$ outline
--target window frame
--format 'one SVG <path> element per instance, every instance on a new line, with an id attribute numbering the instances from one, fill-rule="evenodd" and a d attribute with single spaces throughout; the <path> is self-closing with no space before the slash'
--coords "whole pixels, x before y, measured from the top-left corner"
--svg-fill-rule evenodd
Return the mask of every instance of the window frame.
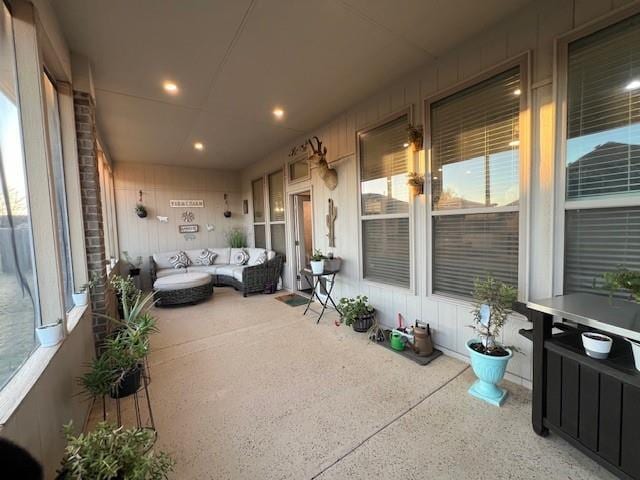
<path id="1" fill-rule="evenodd" d="M 407 214 L 362 215 L 362 208 L 361 154 L 360 149 L 360 136 L 403 117 L 407 116 L 407 126 L 414 123 L 414 107 L 410 105 L 383 117 L 355 131 L 355 157 L 356 163 L 358 238 L 358 270 L 359 280 L 370 286 L 412 295 L 416 295 L 416 269 L 415 260 L 417 256 L 416 249 L 415 210 L 415 199 L 409 194 Z M 384 283 L 369 279 L 364 277 L 364 262 L 363 231 L 362 222 L 368 218 L 378 220 L 397 218 L 409 218 L 409 256 L 410 274 L 408 287 Z M 416 158 L 418 152 L 413 152 L 409 149 L 408 158 L 407 173 L 418 170 L 419 163 Z"/>
<path id="2" fill-rule="evenodd" d="M 299 153 L 289 160 L 287 161 L 286 168 L 286 177 L 288 185 L 295 185 L 310 180 L 311 176 L 311 166 L 308 162 L 310 157 L 308 144 L 303 151 Z M 291 166 L 303 160 L 307 160 L 307 172 L 305 176 L 295 179 L 292 178 L 291 173 Z"/>
<path id="3" fill-rule="evenodd" d="M 529 282 L 530 223 L 531 161 L 531 96 L 532 92 L 530 76 L 531 68 L 531 52 L 528 50 L 497 64 L 463 81 L 427 97 L 423 101 L 424 146 L 425 152 L 425 220 L 427 250 L 426 259 L 427 278 L 426 293 L 427 297 L 442 298 L 447 300 L 456 299 L 469 302 L 471 297 L 441 292 L 433 292 L 433 216 L 460 214 L 519 212 L 518 249 L 518 300 L 527 302 L 529 295 Z M 449 209 L 434 211 L 432 205 L 432 163 L 431 112 L 433 104 L 445 98 L 465 90 L 518 66 L 522 85 L 520 99 L 519 130 L 519 207 L 502 206 L 504 207 L 458 209 Z"/>
<path id="4" fill-rule="evenodd" d="M 569 44 L 625 20 L 630 17 L 640 14 L 640 5 L 633 4 L 615 11 L 591 23 L 574 29 L 556 38 L 553 80 L 554 87 L 553 102 L 556 106 L 555 119 L 555 159 L 554 174 L 555 178 L 553 222 L 554 229 L 553 240 L 554 253 L 552 287 L 553 295 L 564 295 L 565 245 L 565 215 L 568 210 L 640 206 L 640 194 L 633 196 L 624 195 L 601 198 L 594 198 L 566 200 L 566 166 L 567 152 L 568 78 Z"/>
<path id="5" fill-rule="evenodd" d="M 288 238 L 287 224 L 288 198 L 287 184 L 288 176 L 287 168 L 283 165 L 262 175 L 251 180 L 251 222 L 255 247 L 255 225 L 264 226 L 265 232 L 265 249 L 276 251 L 272 249 L 271 232 L 271 225 L 284 225 L 285 232 L 285 251 L 284 256 L 286 264 L 286 255 L 288 252 Z M 271 212 L 269 195 L 270 191 L 269 180 L 270 176 L 281 172 L 283 175 L 283 188 L 284 220 L 271 221 Z M 256 223 L 254 213 L 254 199 L 253 184 L 258 181 L 261 181 L 263 186 L 263 198 L 264 220 Z"/>

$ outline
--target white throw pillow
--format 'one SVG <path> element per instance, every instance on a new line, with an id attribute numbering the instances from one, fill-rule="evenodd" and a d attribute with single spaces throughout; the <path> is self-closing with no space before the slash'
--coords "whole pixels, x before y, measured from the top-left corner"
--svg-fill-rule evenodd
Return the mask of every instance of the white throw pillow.
<path id="1" fill-rule="evenodd" d="M 213 265 L 217 254 L 213 252 L 208 249 L 203 249 L 199 254 L 195 262 L 196 265 L 204 265 L 208 266 Z"/>
<path id="2" fill-rule="evenodd" d="M 177 254 L 170 257 L 169 261 L 173 267 L 177 269 L 180 268 L 185 268 L 191 264 L 190 260 L 184 251 L 179 251 Z"/>
<path id="3" fill-rule="evenodd" d="M 256 259 L 254 263 L 254 265 L 258 265 L 263 264 L 267 261 L 267 252 L 262 252 Z"/>
<path id="4" fill-rule="evenodd" d="M 237 265 L 244 265 L 248 262 L 249 258 L 249 254 L 245 251 L 244 250 L 241 250 L 237 251 L 233 254 L 231 259 L 231 263 Z"/>

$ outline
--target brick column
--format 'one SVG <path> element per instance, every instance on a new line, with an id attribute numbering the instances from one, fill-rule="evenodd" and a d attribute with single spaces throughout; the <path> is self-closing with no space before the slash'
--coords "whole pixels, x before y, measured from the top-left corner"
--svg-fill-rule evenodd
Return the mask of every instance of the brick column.
<path id="1" fill-rule="evenodd" d="M 109 294 L 109 288 L 106 269 L 105 247 L 97 149 L 97 140 L 95 116 L 95 102 L 90 94 L 74 90 L 74 104 L 82 205 L 82 210 L 84 222 L 87 265 L 89 278 L 96 278 L 97 282 L 92 291 L 91 296 L 92 309 L 94 313 L 106 314 Z M 94 317 L 93 322 L 93 328 L 96 342 L 102 340 L 107 330 L 106 319 Z"/>

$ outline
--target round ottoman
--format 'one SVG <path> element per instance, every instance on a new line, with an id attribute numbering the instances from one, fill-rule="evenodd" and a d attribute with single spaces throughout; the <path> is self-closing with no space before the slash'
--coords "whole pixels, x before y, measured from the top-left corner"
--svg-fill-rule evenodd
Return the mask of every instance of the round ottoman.
<path id="1" fill-rule="evenodd" d="M 213 285 L 211 275 L 207 273 L 193 272 L 195 273 L 174 274 L 159 278 L 155 282 L 153 286 L 158 306 L 164 306 L 188 304 L 194 304 L 210 297 L 213 293 Z"/>

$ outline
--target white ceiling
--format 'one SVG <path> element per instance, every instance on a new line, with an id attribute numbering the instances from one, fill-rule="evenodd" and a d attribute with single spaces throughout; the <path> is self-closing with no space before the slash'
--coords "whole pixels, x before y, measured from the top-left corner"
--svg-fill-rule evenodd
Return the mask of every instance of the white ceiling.
<path id="1" fill-rule="evenodd" d="M 243 167 L 319 125 L 396 78 L 439 55 L 524 5 L 526 0 L 108 0 L 51 0 L 71 50 L 89 57 L 93 67 L 99 127 L 113 160 L 237 169 Z M 172 97 L 161 88 L 164 80 L 176 81 L 181 91 Z M 281 106 L 287 114 L 282 121 L 275 121 L 271 112 L 275 106 Z M 205 144 L 203 153 L 193 149 L 195 140 Z"/>

